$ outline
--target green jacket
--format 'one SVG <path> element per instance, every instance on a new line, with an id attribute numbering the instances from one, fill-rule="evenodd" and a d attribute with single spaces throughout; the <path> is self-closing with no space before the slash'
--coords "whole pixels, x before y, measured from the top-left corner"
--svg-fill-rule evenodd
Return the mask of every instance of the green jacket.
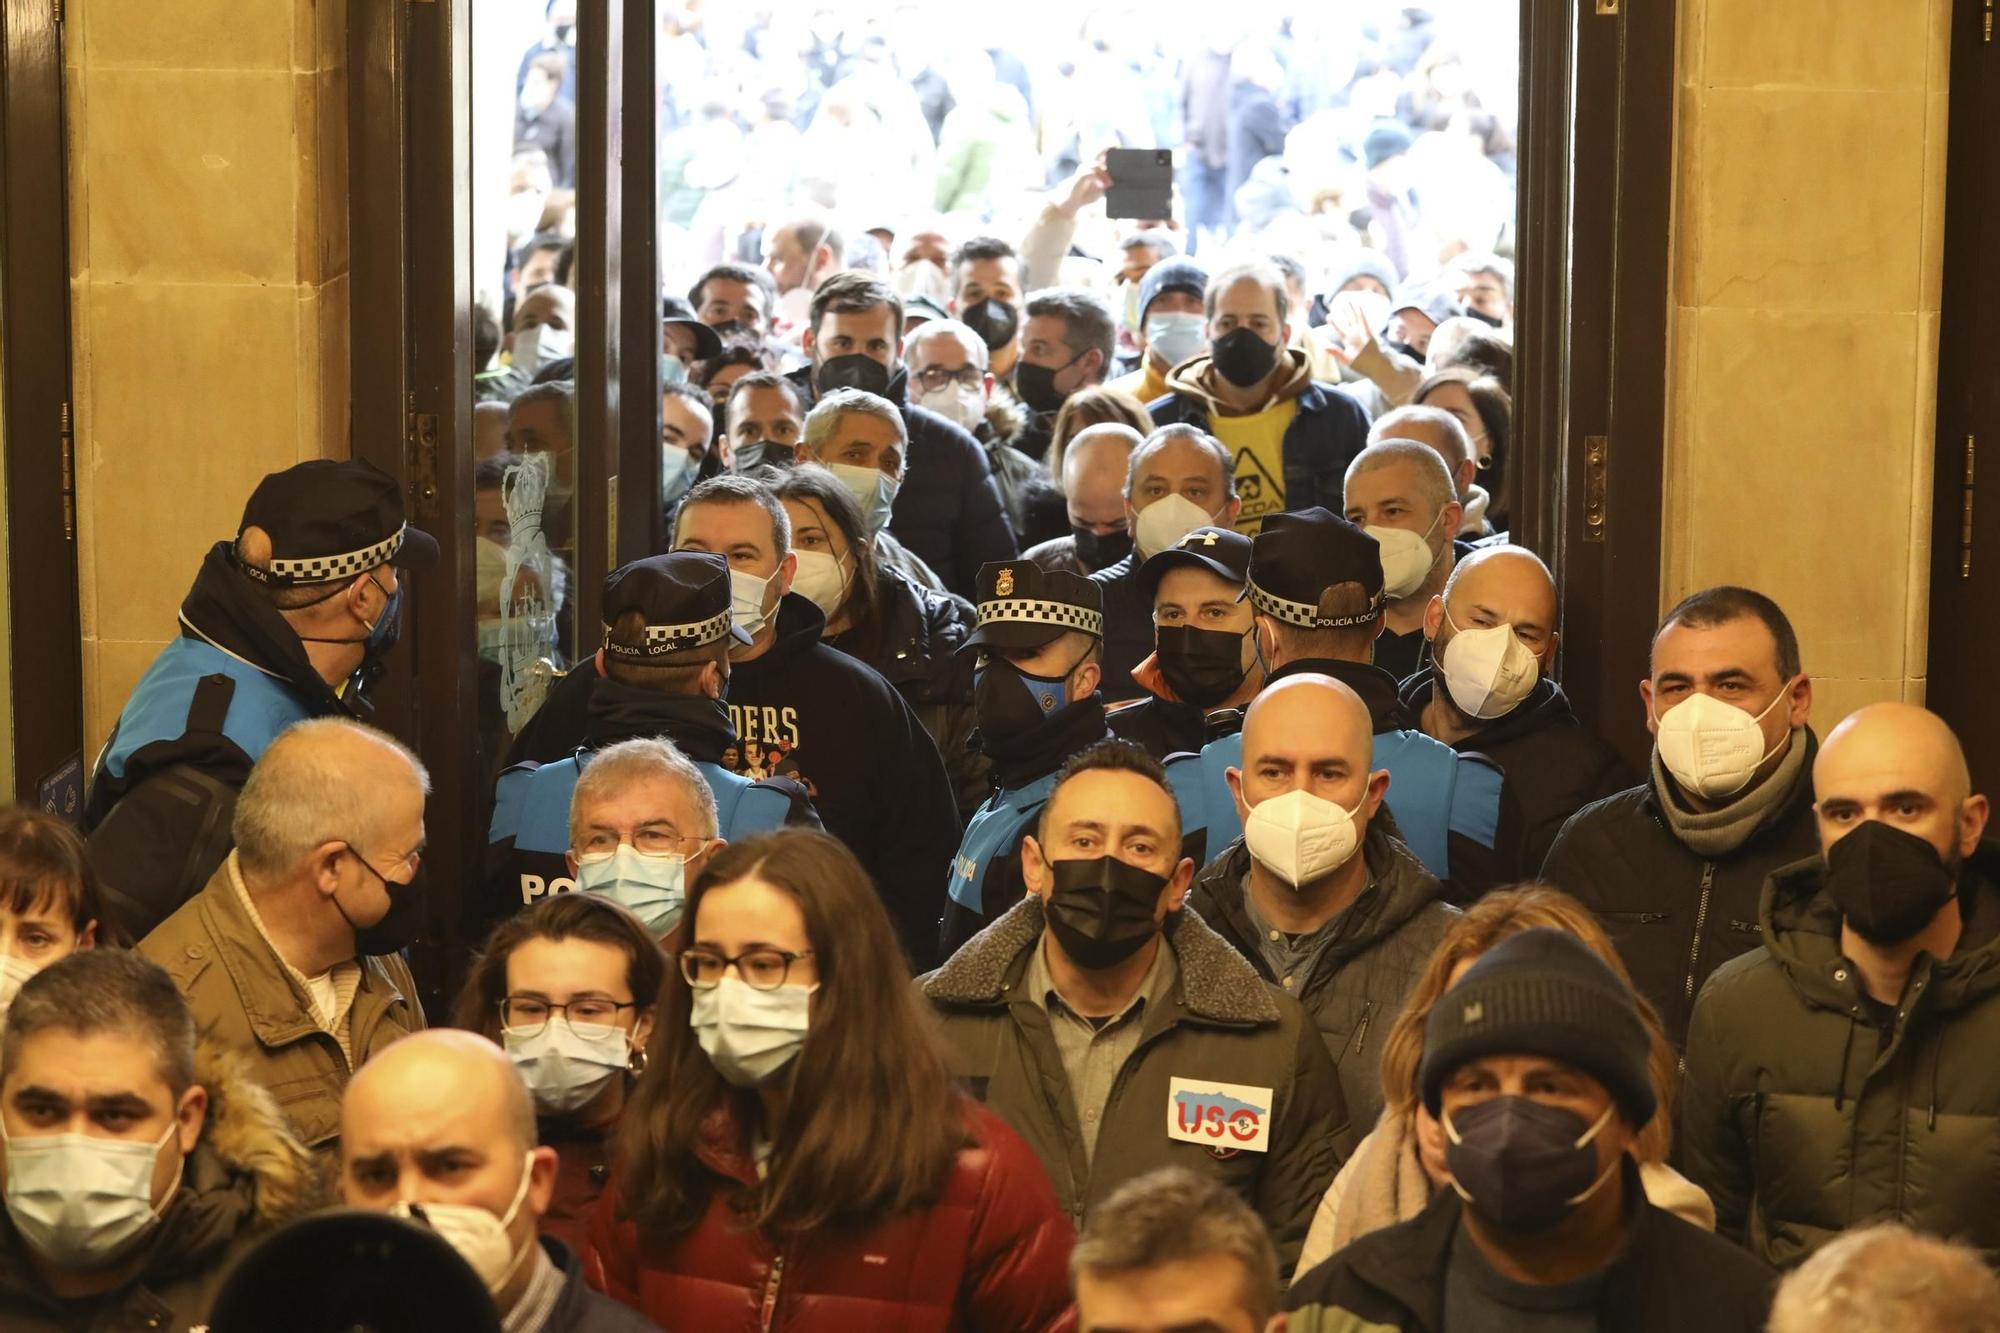
<path id="1" fill-rule="evenodd" d="M 199 1030 L 249 1055 L 252 1075 L 272 1093 L 300 1141 L 327 1161 L 337 1152 L 341 1098 L 352 1070 L 338 1043 L 312 1018 L 308 999 L 288 975 L 229 882 L 233 853 L 201 892 L 181 906 L 139 944 L 138 951 L 168 972 L 187 1000 Z M 361 958 L 362 979 L 349 1014 L 355 1066 L 392 1042 L 426 1026 L 413 979 L 399 955 Z"/>
<path id="2" fill-rule="evenodd" d="M 918 984 L 937 1009 L 956 1072 L 1036 1150 L 1070 1219 L 1081 1229 L 1088 1210 L 1122 1182 L 1162 1166 L 1179 1165 L 1218 1176 L 1252 1207 L 1269 1227 L 1287 1273 L 1296 1259 L 1318 1202 L 1352 1146 L 1338 1078 L 1317 1031 L 1295 1001 L 1268 985 L 1192 911 L 1183 910 L 1168 922 L 1166 938 L 1180 972 L 1169 1000 L 1143 1014 L 1139 1047 L 1115 1078 L 1097 1136 L 1095 1157 L 1087 1163 L 1076 1110 L 1046 1012 L 1023 984 L 1032 953 L 1042 939 L 1044 916 L 1040 900 L 1027 897 Z M 1174 1078 L 1218 1081 L 1270 1090 L 1268 1152 L 1219 1149 L 1169 1138 Z"/>
<path id="3" fill-rule="evenodd" d="M 1681 1136 L 1685 1173 L 1715 1201 L 1718 1229 L 1775 1266 L 1794 1266 L 1842 1230 L 1889 1219 L 1967 1241 L 2000 1262 L 2000 937 L 2000 843 L 1988 842 L 1969 857 L 1960 897 L 1965 924 L 1959 945 L 1947 960 L 1919 955 L 1886 1045 L 1863 1003 L 1858 972 L 1839 951 L 1840 912 L 1822 891 L 1819 858 L 1798 861 L 1769 876 L 1760 910 L 1765 945 L 1719 969 L 1700 994 L 1690 1031 Z"/>

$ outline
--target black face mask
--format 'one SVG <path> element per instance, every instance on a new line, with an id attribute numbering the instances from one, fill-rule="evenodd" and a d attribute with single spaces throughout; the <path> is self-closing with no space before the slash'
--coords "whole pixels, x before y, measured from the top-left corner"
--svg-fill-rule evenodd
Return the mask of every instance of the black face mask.
<path id="1" fill-rule="evenodd" d="M 1088 571 L 1093 573 L 1106 568 L 1124 558 L 1133 549 L 1130 531 L 1122 530 L 1110 533 L 1096 533 L 1086 528 L 1073 526 L 1071 530 L 1078 558 Z"/>
<path id="2" fill-rule="evenodd" d="M 996 298 L 987 298 L 968 307 L 960 313 L 960 320 L 974 331 L 985 343 L 989 350 L 996 350 L 1012 342 L 1019 328 L 1018 313 L 1013 305 Z"/>
<path id="3" fill-rule="evenodd" d="M 1576 1111 L 1540 1104 L 1522 1096 L 1503 1095 L 1445 1116 L 1446 1160 L 1454 1188 L 1483 1219 L 1506 1232 L 1527 1235 L 1546 1232 L 1561 1222 L 1620 1165 L 1615 1161 L 1600 1178 L 1593 1141 L 1603 1122 L 1594 1130 Z"/>
<path id="4" fill-rule="evenodd" d="M 1024 361 L 1017 364 L 1015 371 L 1015 385 L 1017 394 L 1028 407 L 1038 414 L 1045 415 L 1058 411 L 1069 396 L 1054 385 L 1056 376 L 1074 364 L 1077 357 L 1073 359 L 1061 367 L 1053 368 L 1031 364 Z"/>
<path id="5" fill-rule="evenodd" d="M 372 957 L 397 953 L 413 944 L 420 935 L 427 895 L 425 867 L 420 863 L 416 872 L 408 882 L 389 881 L 378 871 L 350 844 L 348 850 L 362 867 L 381 882 L 389 898 L 390 905 L 385 915 L 373 925 L 358 926 L 347 915 L 336 896 L 333 904 L 353 930 L 357 956 Z"/>
<path id="6" fill-rule="evenodd" d="M 1070 702 L 1067 684 L 1069 673 L 1057 676 L 1041 676 L 1026 672 L 1004 659 L 993 658 L 975 672 L 975 710 L 981 732 L 988 738 L 1004 742 L 1034 729 Z"/>
<path id="7" fill-rule="evenodd" d="M 886 396 L 892 375 L 888 367 L 866 354 L 854 353 L 827 359 L 817 366 L 814 378 L 817 391 L 821 396 L 841 388 L 859 389 L 878 396 Z"/>
<path id="8" fill-rule="evenodd" d="M 796 449 L 778 442 L 758 440 L 732 447 L 732 469 L 738 473 L 745 473 L 758 466 L 771 466 L 786 470 L 793 468 L 797 461 Z"/>
<path id="9" fill-rule="evenodd" d="M 386 670 L 386 658 L 400 640 L 402 630 L 403 590 L 400 582 L 395 592 L 385 594 L 385 603 L 368 634 L 360 638 L 338 638 L 299 635 L 300 643 L 364 644 L 363 658 L 350 677 L 349 692 L 364 700 Z M 380 591 L 380 582 L 372 572 L 360 576 L 375 582 Z M 345 591 L 344 587 L 318 600 L 324 601 Z"/>
<path id="10" fill-rule="evenodd" d="M 1875 945 L 1890 945 L 1909 939 L 1924 929 L 1957 891 L 1958 866 L 1946 862 L 1929 842 L 1878 820 L 1868 820 L 1837 841 L 1825 856 L 1824 889 L 1857 934 Z"/>
<path id="11" fill-rule="evenodd" d="M 1250 388 L 1268 377 L 1277 361 L 1278 349 L 1276 345 L 1265 340 L 1251 328 L 1237 328 L 1213 342 L 1211 349 L 1212 360 L 1218 372 L 1230 383 L 1240 388 Z"/>
<path id="12" fill-rule="evenodd" d="M 1157 662 L 1165 681 L 1179 699 L 1205 709 L 1218 705 L 1241 685 L 1249 670 L 1241 662 L 1243 635 L 1188 626 L 1161 626 L 1156 629 Z"/>
<path id="13" fill-rule="evenodd" d="M 1134 956 L 1161 928 L 1154 915 L 1168 878 L 1109 856 L 1049 862 L 1054 884 L 1045 906 L 1048 925 L 1064 952 L 1081 967 L 1094 970 L 1112 967 Z"/>
<path id="14" fill-rule="evenodd" d="M 1385 344 L 1392 350 L 1422 366 L 1426 361 L 1426 353 L 1407 343 L 1401 342 L 1389 342 Z"/>

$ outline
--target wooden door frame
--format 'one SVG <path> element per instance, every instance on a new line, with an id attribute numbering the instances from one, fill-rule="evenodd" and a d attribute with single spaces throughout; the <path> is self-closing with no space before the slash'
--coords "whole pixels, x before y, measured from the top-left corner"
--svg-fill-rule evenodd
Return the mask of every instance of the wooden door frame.
<path id="1" fill-rule="evenodd" d="M 9 584 L 8 643 L 0 648 L 10 654 L 14 797 L 72 819 L 79 817 L 84 781 L 80 591 L 77 564 L 71 385 L 70 276 L 62 34 L 49 0 L 6 0 L 0 7 L 0 394 L 4 395 L 7 566 Z"/>
<path id="2" fill-rule="evenodd" d="M 1645 671 L 1660 605 L 1674 116 L 1675 6 L 1665 0 L 1522 0 L 1516 382 L 1512 475 L 1516 479 L 1515 540 L 1542 555 L 1556 575 L 1561 604 L 1562 682 L 1579 716 L 1642 772 L 1652 745 L 1632 687 Z"/>

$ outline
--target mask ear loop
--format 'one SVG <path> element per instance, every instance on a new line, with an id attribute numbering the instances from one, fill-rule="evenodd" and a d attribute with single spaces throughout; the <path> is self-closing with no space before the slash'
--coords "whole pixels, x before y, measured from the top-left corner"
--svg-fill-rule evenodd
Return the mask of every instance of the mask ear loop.
<path id="1" fill-rule="evenodd" d="M 1438 1117 L 1440 1125 L 1451 1144 L 1456 1145 L 1463 1143 L 1462 1137 L 1455 1129 L 1447 1112 Z M 1460 1185 L 1454 1174 L 1447 1173 L 1447 1181 L 1453 1190 L 1465 1203 L 1470 1204 L 1474 1202 L 1472 1195 Z"/>
<path id="2" fill-rule="evenodd" d="M 1621 1169 L 1624 1155 L 1620 1153 L 1595 1179 L 1592 1184 L 1580 1193 L 1565 1200 L 1566 1206 L 1580 1205 L 1598 1192 L 1614 1173 Z M 1588 1146 L 1609 1122 L 1615 1110 L 1615 1104 L 1608 1104 L 1602 1116 L 1579 1138 L 1574 1146 L 1580 1148 Z"/>

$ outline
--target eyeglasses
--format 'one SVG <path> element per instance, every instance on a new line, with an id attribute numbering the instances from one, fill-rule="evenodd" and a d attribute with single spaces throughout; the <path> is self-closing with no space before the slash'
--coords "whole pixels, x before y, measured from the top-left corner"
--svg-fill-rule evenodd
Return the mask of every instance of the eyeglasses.
<path id="1" fill-rule="evenodd" d="M 640 855 L 655 856 L 688 855 L 688 844 L 698 844 L 706 840 L 697 835 L 681 835 L 670 827 L 645 827 L 630 832 L 629 843 Z M 629 839 L 608 829 L 591 831 L 572 849 L 580 862 L 606 859 L 615 854 L 620 844 Z"/>
<path id="2" fill-rule="evenodd" d="M 927 391 L 935 391 L 954 384 L 967 387 L 979 386 L 982 382 L 985 372 L 975 365 L 968 365 L 956 370 L 933 366 L 917 373 L 915 377 L 922 388 Z"/>
<path id="3" fill-rule="evenodd" d="M 636 1002 L 618 1002 L 602 997 L 588 997 L 575 999 L 565 1004 L 552 1003 L 536 996 L 506 996 L 498 1002 L 504 1026 L 525 1037 L 539 1036 L 546 1028 L 553 1014 L 559 1013 L 567 1027 L 577 1035 L 577 1024 L 604 1027 L 616 1026 L 621 1010 L 637 1008 Z"/>
<path id="4" fill-rule="evenodd" d="M 726 971 L 733 965 L 744 983 L 756 990 L 774 990 L 785 984 L 792 964 L 798 960 L 812 958 L 815 951 L 791 952 L 772 949 L 754 949 L 733 957 L 726 957 L 706 950 L 690 949 L 679 954 L 680 969 L 688 985 L 698 991 L 717 987 Z"/>

